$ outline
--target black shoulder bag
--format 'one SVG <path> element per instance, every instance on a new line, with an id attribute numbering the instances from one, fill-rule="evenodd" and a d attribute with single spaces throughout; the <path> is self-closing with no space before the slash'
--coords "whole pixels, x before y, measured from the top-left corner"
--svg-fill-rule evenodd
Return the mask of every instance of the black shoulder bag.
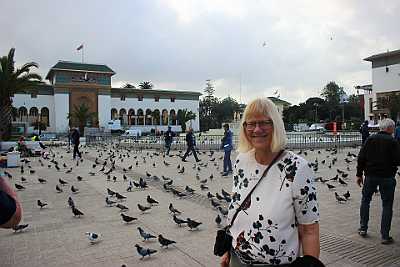
<path id="1" fill-rule="evenodd" d="M 275 157 L 263 173 L 261 177 L 258 181 L 257 183 L 251 190 L 246 197 L 242 202 L 235 212 L 229 225 L 220 230 L 217 231 L 217 234 L 214 246 L 214 255 L 221 257 L 222 256 L 228 251 L 230 251 L 232 244 L 232 237 L 229 232 L 229 230 L 232 226 L 238 214 L 244 207 L 250 198 L 252 193 L 266 175 L 270 169 L 282 154 L 285 150 L 281 150 Z"/>

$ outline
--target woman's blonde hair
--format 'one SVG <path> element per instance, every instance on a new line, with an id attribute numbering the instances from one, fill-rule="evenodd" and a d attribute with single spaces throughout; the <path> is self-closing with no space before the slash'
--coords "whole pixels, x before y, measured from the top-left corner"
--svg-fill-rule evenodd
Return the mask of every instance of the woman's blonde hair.
<path id="1" fill-rule="evenodd" d="M 247 139 L 246 131 L 243 125 L 248 119 L 256 115 L 261 114 L 270 117 L 273 122 L 273 133 L 271 145 L 271 152 L 278 152 L 286 146 L 287 140 L 286 133 L 281 115 L 280 115 L 276 106 L 271 100 L 265 97 L 266 98 L 258 98 L 251 101 L 247 106 L 244 112 L 241 123 L 240 127 L 239 138 L 238 151 L 244 153 L 254 148 L 248 138 Z"/>

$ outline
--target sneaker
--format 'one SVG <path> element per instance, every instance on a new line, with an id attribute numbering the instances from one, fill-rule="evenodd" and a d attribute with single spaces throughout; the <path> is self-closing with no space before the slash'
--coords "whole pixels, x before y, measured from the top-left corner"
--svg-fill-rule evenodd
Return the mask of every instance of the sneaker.
<path id="1" fill-rule="evenodd" d="M 367 231 L 363 230 L 358 230 L 358 234 L 362 237 L 366 237 L 367 235 Z"/>
<path id="2" fill-rule="evenodd" d="M 388 239 L 382 239 L 381 244 L 388 245 L 388 244 L 392 244 L 394 241 L 395 240 L 391 237 L 386 238 Z"/>
<path id="3" fill-rule="evenodd" d="M 224 172 L 221 176 L 228 176 L 230 174 L 228 172 Z"/>

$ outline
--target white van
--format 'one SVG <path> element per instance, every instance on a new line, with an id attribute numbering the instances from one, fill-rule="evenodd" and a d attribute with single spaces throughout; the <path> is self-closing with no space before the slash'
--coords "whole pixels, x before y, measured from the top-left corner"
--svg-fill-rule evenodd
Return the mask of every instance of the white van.
<path id="1" fill-rule="evenodd" d="M 120 120 L 112 120 L 108 122 L 108 129 L 111 130 L 112 134 L 114 132 L 118 132 L 122 133 L 123 131 L 122 129 Z"/>
<path id="2" fill-rule="evenodd" d="M 143 134 L 142 133 L 140 129 L 128 129 L 130 130 L 126 130 L 122 135 L 124 137 L 139 137 Z"/>

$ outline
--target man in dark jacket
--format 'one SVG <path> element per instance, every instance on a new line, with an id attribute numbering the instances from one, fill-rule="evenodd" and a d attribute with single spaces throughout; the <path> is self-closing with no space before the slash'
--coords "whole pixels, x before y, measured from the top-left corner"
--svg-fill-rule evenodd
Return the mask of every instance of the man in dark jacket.
<path id="1" fill-rule="evenodd" d="M 233 134 L 231 130 L 230 132 L 229 125 L 230 124 L 224 124 L 224 137 L 223 137 L 221 146 L 224 151 L 223 168 L 223 172 L 222 176 L 226 176 L 232 173 L 232 169 L 231 156 L 231 152 L 233 148 Z"/>
<path id="2" fill-rule="evenodd" d="M 365 121 L 364 122 L 360 128 L 360 132 L 362 136 L 362 145 L 364 145 L 366 141 L 370 134 L 369 133 L 368 122 L 367 120 Z"/>
<path id="3" fill-rule="evenodd" d="M 383 211 L 382 209 L 381 231 L 382 244 L 389 244 L 393 242 L 393 238 L 389 235 L 391 224 L 393 208 L 393 202 L 396 183 L 395 176 L 397 170 L 397 166 L 400 165 L 400 145 L 392 136 L 395 125 L 393 120 L 389 119 L 383 119 L 379 124 L 380 132 L 369 137 L 360 151 L 358 157 L 356 180 L 357 184 L 362 188 L 362 197 L 360 209 L 360 223 L 359 234 L 363 237 L 367 236 L 370 203 L 373 193 L 376 192 L 378 185 L 381 196 Z M 362 178 L 364 172 L 365 179 Z"/>
<path id="4" fill-rule="evenodd" d="M 74 144 L 73 153 L 73 159 L 77 158 L 76 157 L 76 154 L 78 154 L 79 158 L 81 158 L 81 154 L 79 150 L 80 138 L 80 134 L 78 130 L 76 128 L 72 130 L 71 139 L 73 146 Z"/>
<path id="5" fill-rule="evenodd" d="M 170 150 L 173 139 L 173 138 L 175 135 L 174 131 L 173 133 L 170 126 L 168 126 L 168 130 L 164 133 L 165 147 L 167 150 L 166 155 L 169 155 Z"/>
<path id="6" fill-rule="evenodd" d="M 196 162 L 198 162 L 200 161 L 197 156 L 197 154 L 195 150 L 196 143 L 195 142 L 195 137 L 193 133 L 193 129 L 190 127 L 186 135 L 187 150 L 182 159 L 182 161 L 186 162 L 186 157 L 188 156 L 190 152 L 192 152 L 195 158 Z"/>

